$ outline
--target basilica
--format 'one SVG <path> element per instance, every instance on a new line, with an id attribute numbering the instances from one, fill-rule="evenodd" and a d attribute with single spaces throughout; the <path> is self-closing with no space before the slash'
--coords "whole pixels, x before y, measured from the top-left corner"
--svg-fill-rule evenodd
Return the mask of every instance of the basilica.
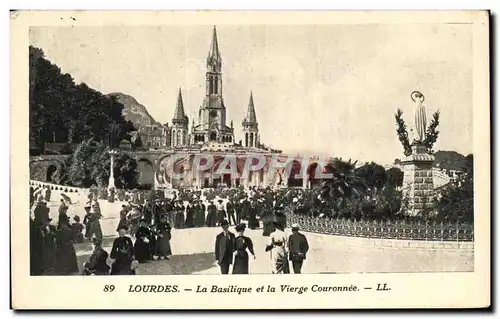
<path id="1" fill-rule="evenodd" d="M 250 94 L 247 113 L 241 124 L 243 133 L 241 141 L 237 143 L 235 139 L 235 130 L 232 120 L 229 127 L 227 124 L 227 111 L 223 97 L 222 60 L 218 45 L 217 32 L 214 26 L 212 37 L 211 44 L 206 62 L 206 67 L 205 96 L 198 112 L 198 116 L 195 123 L 194 118 L 189 128 L 189 119 L 185 112 L 183 102 L 181 89 L 179 89 L 177 103 L 172 121 L 172 125 L 170 129 L 170 147 L 177 148 L 191 145 L 200 147 L 210 144 L 220 144 L 226 146 L 238 146 L 261 149 L 265 147 L 260 143 L 258 125 L 252 93 Z"/>
<path id="2" fill-rule="evenodd" d="M 157 151 L 162 153 L 162 157 L 155 165 L 155 188 L 187 188 L 196 187 L 200 188 L 248 186 L 264 187 L 271 186 L 286 186 L 308 187 L 311 181 L 306 177 L 315 167 L 314 161 L 306 160 L 311 166 L 306 169 L 301 170 L 301 158 L 291 159 L 281 154 L 281 150 L 276 150 L 263 144 L 260 139 L 259 129 L 252 91 L 250 91 L 247 111 L 237 131 L 232 121 L 227 126 L 227 110 L 223 96 L 222 57 L 219 50 L 216 27 L 214 26 L 212 34 L 211 43 L 206 61 L 205 95 L 198 111 L 197 119 L 191 122 L 185 112 L 181 89 L 179 89 L 176 105 L 171 125 L 168 125 L 167 147 Z M 266 164 L 261 169 L 252 171 L 248 174 L 243 174 L 242 170 L 247 159 L 252 160 L 257 155 L 266 158 Z M 270 167 L 273 158 L 281 157 L 284 164 L 290 166 L 289 170 L 293 175 L 301 172 L 305 178 L 292 179 L 284 174 L 285 168 L 274 170 Z M 235 158 L 237 174 L 219 173 L 218 169 L 227 157 Z M 212 167 L 200 169 L 200 164 L 196 160 L 198 154 L 207 154 L 214 159 Z M 172 171 L 176 173 L 181 173 L 182 179 L 171 178 Z M 184 154 L 181 159 L 176 157 L 180 154 Z"/>

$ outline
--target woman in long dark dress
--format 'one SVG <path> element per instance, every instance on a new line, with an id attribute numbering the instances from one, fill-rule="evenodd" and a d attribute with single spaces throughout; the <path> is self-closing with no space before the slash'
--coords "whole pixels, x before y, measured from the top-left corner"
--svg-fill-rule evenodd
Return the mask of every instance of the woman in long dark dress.
<path id="1" fill-rule="evenodd" d="M 171 237 L 171 227 L 167 220 L 167 216 L 163 214 L 160 218 L 160 221 L 156 228 L 157 233 L 158 237 L 156 245 L 156 252 L 158 256 L 158 260 L 164 259 L 169 260 L 168 257 L 172 255 L 171 247 L 170 243 Z"/>
<path id="2" fill-rule="evenodd" d="M 74 234 L 73 230 L 69 227 L 69 220 L 64 218 L 58 221 L 60 226 L 56 233 L 56 273 L 59 275 L 69 275 L 77 273 L 79 272 L 76 254 L 73 244 L 74 244 Z"/>
<path id="3" fill-rule="evenodd" d="M 254 202 L 252 201 L 250 206 L 248 210 L 248 227 L 251 229 L 255 229 L 260 227 L 259 222 L 257 218 L 257 208 Z"/>
<path id="4" fill-rule="evenodd" d="M 194 207 L 195 213 L 195 227 L 201 227 L 205 226 L 205 206 L 201 204 L 201 203 L 198 199 Z"/>
<path id="5" fill-rule="evenodd" d="M 185 208 L 181 201 L 177 201 L 177 204 L 175 208 L 175 224 L 174 224 L 176 229 L 180 229 L 184 228 L 185 219 L 184 212 Z"/>
<path id="6" fill-rule="evenodd" d="M 216 225 L 216 207 L 213 201 L 213 199 L 208 206 L 207 209 L 206 226 L 211 227 L 215 227 Z"/>
<path id="7" fill-rule="evenodd" d="M 271 205 L 267 203 L 265 203 L 262 207 L 262 215 L 261 219 L 263 223 L 263 236 L 269 236 L 274 230 L 274 224 L 276 216 L 273 213 Z"/>
<path id="8" fill-rule="evenodd" d="M 135 256 L 136 260 L 140 263 L 144 263 L 151 260 L 150 242 L 151 232 L 147 225 L 147 221 L 144 219 L 142 219 L 135 235 L 135 241 L 134 246 Z"/>
<path id="9" fill-rule="evenodd" d="M 122 226 L 118 231 L 119 237 L 114 240 L 113 245 L 110 256 L 114 261 L 111 268 L 111 275 L 135 275 L 135 270 L 131 270 L 131 264 L 135 257 L 134 251 L 134 247 L 131 239 L 126 236 L 127 226 Z"/>
<path id="10" fill-rule="evenodd" d="M 50 224 L 50 218 L 42 229 L 43 239 L 43 267 L 45 275 L 54 275 L 56 270 L 56 263 L 57 265 L 56 254 L 57 251 L 56 246 L 56 237 L 57 231 L 56 227 Z"/>
<path id="11" fill-rule="evenodd" d="M 43 236 L 42 231 L 32 218 L 30 218 L 30 274 L 34 276 L 37 275 L 42 275 L 44 270 L 43 267 Z"/>
<path id="12" fill-rule="evenodd" d="M 244 236 L 244 231 L 246 227 L 244 224 L 240 224 L 235 227 L 235 229 L 238 234 L 235 240 L 235 255 L 233 269 L 233 274 L 249 274 L 249 257 L 247 249 L 252 255 L 255 260 L 255 256 L 253 248 L 253 244 L 252 240 L 248 237 Z"/>
<path id="13" fill-rule="evenodd" d="M 193 228 L 195 225 L 195 208 L 193 204 L 188 204 L 187 208 L 186 209 L 186 216 L 185 227 L 188 228 Z"/>

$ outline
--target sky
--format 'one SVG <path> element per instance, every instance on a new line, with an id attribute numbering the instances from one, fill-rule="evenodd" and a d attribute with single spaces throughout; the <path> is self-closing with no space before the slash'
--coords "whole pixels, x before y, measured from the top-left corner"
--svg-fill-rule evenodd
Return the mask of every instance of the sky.
<path id="1" fill-rule="evenodd" d="M 289 153 L 335 156 L 362 162 L 373 161 L 386 165 L 403 156 L 403 150 L 397 137 L 394 113 L 399 107 L 409 128 L 413 122 L 414 105 L 409 94 L 416 89 L 424 94 L 428 120 L 435 111 L 440 110 L 440 134 L 434 150 L 453 150 L 465 155 L 472 152 L 472 90 L 473 70 L 472 27 L 466 24 L 372 24 L 368 25 L 223 25 L 217 26 L 219 48 L 222 56 L 223 95 L 227 113 L 227 126 L 233 119 L 236 141 L 242 138 L 241 124 L 246 112 L 251 90 L 254 98 L 261 142 Z M 76 83 L 82 82 L 104 93 L 120 92 L 131 95 L 144 105 L 155 119 L 163 123 L 171 122 L 175 109 L 178 89 L 182 88 L 184 106 L 191 123 L 196 118 L 205 94 L 206 59 L 210 46 L 213 26 L 38 27 L 30 29 L 30 43 L 44 51 L 47 58 L 73 76 Z"/>

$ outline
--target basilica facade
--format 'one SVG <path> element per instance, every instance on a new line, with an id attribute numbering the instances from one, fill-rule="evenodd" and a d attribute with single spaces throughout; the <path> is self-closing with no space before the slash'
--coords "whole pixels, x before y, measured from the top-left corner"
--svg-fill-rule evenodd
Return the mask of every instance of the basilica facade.
<path id="1" fill-rule="evenodd" d="M 282 154 L 280 150 L 276 150 L 261 143 L 253 95 L 250 90 L 247 111 L 237 131 L 232 121 L 227 125 L 227 110 L 223 96 L 222 56 L 219 50 L 216 27 L 212 33 L 211 43 L 206 61 L 205 88 L 205 95 L 199 109 L 196 120 L 190 120 L 185 111 L 181 89 L 179 89 L 172 123 L 169 127 L 170 144 L 164 150 L 157 150 L 162 154 L 159 160 L 154 164 L 155 170 L 155 188 L 189 188 L 196 187 L 200 188 L 250 186 L 262 187 L 273 186 L 281 187 L 311 187 L 311 179 L 306 176 L 314 175 L 313 171 L 317 165 L 317 160 L 309 158 L 294 157 L 290 158 Z M 265 164 L 260 168 L 245 172 L 245 167 L 256 157 L 264 158 Z M 210 157 L 210 166 L 205 163 L 200 163 L 200 156 Z M 275 169 L 271 167 L 273 161 L 280 162 L 282 167 Z M 221 164 L 226 166 L 226 172 L 220 173 Z M 232 169 L 238 174 L 228 174 L 227 169 Z M 300 178 L 293 179 L 289 176 L 301 174 Z M 181 178 L 171 178 L 176 174 L 180 174 Z M 227 158 L 232 158 L 229 164 Z"/>
<path id="2" fill-rule="evenodd" d="M 232 120 L 229 126 L 227 124 L 227 111 L 223 97 L 222 58 L 219 50 L 216 27 L 214 27 L 212 35 L 211 44 L 206 61 L 205 92 L 202 103 L 198 111 L 197 119 L 192 121 L 190 126 L 189 119 L 185 112 L 182 96 L 182 91 L 179 89 L 175 111 L 172 121 L 171 132 L 171 141 L 170 146 L 174 148 L 189 146 L 197 146 L 201 147 L 210 143 L 223 144 L 227 146 L 238 146 L 261 149 L 266 147 L 260 143 L 258 125 L 252 93 L 250 92 L 248 107 L 246 115 L 242 120 L 241 127 L 243 134 L 241 141 L 237 143 L 235 139 L 235 130 Z"/>

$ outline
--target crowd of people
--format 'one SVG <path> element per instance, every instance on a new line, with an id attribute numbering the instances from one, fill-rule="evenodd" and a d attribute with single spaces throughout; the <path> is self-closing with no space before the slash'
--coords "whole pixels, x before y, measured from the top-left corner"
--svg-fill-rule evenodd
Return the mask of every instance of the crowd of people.
<path id="1" fill-rule="evenodd" d="M 262 235 L 269 237 L 268 247 L 274 264 L 273 273 L 289 273 L 288 263 L 283 260 L 298 258 L 296 252 L 300 247 L 300 254 L 305 254 L 308 248 L 307 243 L 294 246 L 294 239 L 287 238 L 282 231 L 287 227 L 285 210 L 290 207 L 299 212 L 306 197 L 303 190 L 296 189 L 246 188 L 241 187 L 218 189 L 194 189 L 143 192 L 129 192 L 117 199 L 123 203 L 117 228 L 118 235 L 109 254 L 103 247 L 103 237 L 100 222 L 102 216 L 96 189 L 91 189 L 88 195 L 83 222 L 81 224 L 79 216 L 74 216 L 72 224 L 67 214 L 70 198 L 61 198 L 57 225 L 53 225 L 49 216 L 50 189 L 46 188 L 30 189 L 30 200 L 34 208 L 31 214 L 32 236 L 32 261 L 36 261 L 32 274 L 73 274 L 78 272 L 78 265 L 73 244 L 87 241 L 92 243 L 93 251 L 88 261 L 84 263 L 82 273 L 86 275 L 133 275 L 139 264 L 158 260 L 168 260 L 172 253 L 170 242 L 172 229 L 219 226 L 223 228 L 223 236 L 216 240 L 215 254 L 222 273 L 227 274 L 229 270 L 229 265 L 233 264 L 233 274 L 248 273 L 248 254 L 255 256 L 252 240 L 244 235 L 245 229 L 262 229 Z M 230 225 L 234 225 L 238 235 L 225 236 Z M 234 258 L 227 259 L 225 254 L 231 254 Z M 300 268 L 294 266 L 295 272 L 300 272 Z M 108 258 L 112 258 L 112 264 L 108 265 Z"/>

